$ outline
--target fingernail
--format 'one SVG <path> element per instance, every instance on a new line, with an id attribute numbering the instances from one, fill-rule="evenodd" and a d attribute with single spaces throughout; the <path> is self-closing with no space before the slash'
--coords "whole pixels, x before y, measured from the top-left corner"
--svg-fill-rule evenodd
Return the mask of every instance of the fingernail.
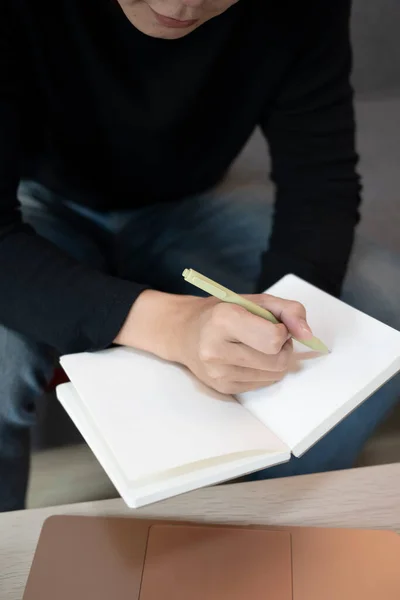
<path id="1" fill-rule="evenodd" d="M 305 337 L 311 337 L 313 334 L 311 329 L 308 324 L 305 320 L 301 320 L 300 322 L 301 324 L 301 328 L 305 335 Z"/>

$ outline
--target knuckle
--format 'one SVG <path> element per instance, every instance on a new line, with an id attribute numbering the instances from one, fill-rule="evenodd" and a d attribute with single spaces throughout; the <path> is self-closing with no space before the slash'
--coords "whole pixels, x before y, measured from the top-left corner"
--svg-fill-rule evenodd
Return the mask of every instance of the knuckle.
<path id="1" fill-rule="evenodd" d="M 201 361 L 202 362 L 207 364 L 208 363 L 212 363 L 216 361 L 217 359 L 218 354 L 215 347 L 211 344 L 207 343 L 202 343 L 204 344 L 200 344 L 198 352 L 199 357 Z"/>
<path id="2" fill-rule="evenodd" d="M 240 306 L 224 303 L 220 303 L 215 306 L 213 311 L 212 318 L 213 325 L 224 330 L 230 328 L 235 320 L 241 317 L 243 310 Z"/>
<path id="3" fill-rule="evenodd" d="M 290 354 L 287 352 L 283 351 L 278 355 L 277 359 L 276 368 L 278 373 L 284 373 L 288 370 L 289 366 Z"/>
<path id="4" fill-rule="evenodd" d="M 215 306 L 213 310 L 211 319 L 212 321 L 213 326 L 216 327 L 225 328 L 227 323 L 228 318 L 227 316 L 226 305 L 225 305 L 221 303 Z"/>
<path id="5" fill-rule="evenodd" d="M 270 347 L 270 352 L 275 355 L 276 354 L 278 354 L 281 348 L 281 344 L 278 342 L 277 338 L 272 338 L 269 345 Z"/>
<path id="6" fill-rule="evenodd" d="M 219 385 L 219 384 L 223 385 L 229 383 L 231 378 L 230 377 L 229 369 L 225 365 L 213 364 L 209 364 L 206 369 L 207 375 L 210 380 L 212 380 L 214 385 Z"/>
<path id="7" fill-rule="evenodd" d="M 286 334 L 283 332 L 286 331 L 282 328 L 275 327 L 274 331 L 271 335 L 269 340 L 270 344 L 271 351 L 273 354 L 277 354 L 281 351 L 282 347 L 285 342 L 286 338 Z"/>
<path id="8" fill-rule="evenodd" d="M 224 380 L 223 374 L 222 374 L 220 369 L 217 367 L 212 366 L 207 369 L 207 374 L 210 379 L 214 382 L 217 383 Z"/>
<path id="9" fill-rule="evenodd" d="M 234 384 L 227 379 L 223 377 L 219 377 L 221 378 L 217 378 L 214 382 L 214 387 L 219 393 L 226 394 L 230 394 L 234 393 L 235 389 L 234 388 Z"/>
<path id="10" fill-rule="evenodd" d="M 303 304 L 297 301 L 292 301 L 291 303 L 291 307 L 292 311 L 298 314 L 304 315 L 306 312 L 306 310 Z"/>

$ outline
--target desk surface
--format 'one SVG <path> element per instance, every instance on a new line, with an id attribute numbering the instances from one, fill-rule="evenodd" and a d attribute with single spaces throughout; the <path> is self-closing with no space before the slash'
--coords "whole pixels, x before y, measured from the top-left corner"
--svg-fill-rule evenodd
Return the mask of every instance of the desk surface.
<path id="1" fill-rule="evenodd" d="M 21 600 L 35 549 L 43 522 L 48 516 L 56 514 L 68 514 L 96 516 L 124 516 L 160 518 L 239 524 L 261 524 L 275 526 L 316 526 L 390 529 L 400 533 L 400 463 L 376 467 L 261 482 L 227 485 L 201 490 L 131 512 L 121 500 L 87 503 L 10 513 L 0 515 L 0 600 Z"/>

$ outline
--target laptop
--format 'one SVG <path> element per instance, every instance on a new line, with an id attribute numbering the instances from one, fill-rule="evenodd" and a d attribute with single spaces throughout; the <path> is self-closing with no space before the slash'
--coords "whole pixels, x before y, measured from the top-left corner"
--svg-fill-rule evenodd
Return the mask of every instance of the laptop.
<path id="1" fill-rule="evenodd" d="M 23 600 L 375 600 L 398 600 L 400 596 L 400 537 L 394 532 L 344 529 L 239 527 L 144 520 L 133 518 L 112 518 L 55 516 L 45 521 L 31 568 Z"/>

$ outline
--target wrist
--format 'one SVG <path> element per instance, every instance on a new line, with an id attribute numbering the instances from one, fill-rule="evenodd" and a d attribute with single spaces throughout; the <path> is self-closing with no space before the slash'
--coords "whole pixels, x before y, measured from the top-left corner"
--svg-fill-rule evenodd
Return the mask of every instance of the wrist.
<path id="1" fill-rule="evenodd" d="M 151 353 L 165 360 L 173 362 L 184 363 L 184 339 L 188 324 L 198 310 L 199 303 L 204 302 L 204 299 L 190 296 L 174 295 L 152 290 L 145 290 L 139 296 L 132 306 L 123 326 L 114 341 L 118 344 L 127 346 Z"/>

